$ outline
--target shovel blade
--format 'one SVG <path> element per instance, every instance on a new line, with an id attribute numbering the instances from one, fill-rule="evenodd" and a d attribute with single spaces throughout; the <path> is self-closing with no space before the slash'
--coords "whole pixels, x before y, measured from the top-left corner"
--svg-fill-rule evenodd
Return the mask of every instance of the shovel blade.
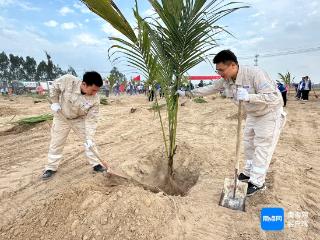
<path id="1" fill-rule="evenodd" d="M 237 181 L 236 192 L 235 196 L 233 196 L 234 190 L 234 179 L 226 178 L 224 182 L 224 186 L 221 195 L 219 203 L 219 205 L 230 209 L 242 211 L 245 211 L 245 203 L 247 192 L 247 190 L 248 184 L 240 181 Z"/>

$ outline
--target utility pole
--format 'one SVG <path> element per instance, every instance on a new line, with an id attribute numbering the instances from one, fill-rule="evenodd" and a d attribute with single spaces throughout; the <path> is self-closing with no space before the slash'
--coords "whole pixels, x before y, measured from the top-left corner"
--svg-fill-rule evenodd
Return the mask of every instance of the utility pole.
<path id="1" fill-rule="evenodd" d="M 258 59 L 259 55 L 257 53 L 255 56 L 254 62 L 254 66 L 258 66 Z"/>

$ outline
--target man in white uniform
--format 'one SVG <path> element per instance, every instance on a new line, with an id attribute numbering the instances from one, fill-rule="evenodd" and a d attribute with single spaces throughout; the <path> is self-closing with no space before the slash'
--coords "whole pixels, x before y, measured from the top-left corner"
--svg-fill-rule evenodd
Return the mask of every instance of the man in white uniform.
<path id="1" fill-rule="evenodd" d="M 83 75 L 83 79 L 82 81 L 74 76 L 69 74 L 64 75 L 54 81 L 50 92 L 50 96 L 52 103 L 51 108 L 54 113 L 53 124 L 51 130 L 51 139 L 48 156 L 48 163 L 42 176 L 43 179 L 47 179 L 53 176 L 57 171 L 62 155 L 63 148 L 71 128 L 57 113 L 60 111 L 77 130 L 82 136 L 85 147 L 85 152 L 90 164 L 95 172 L 102 172 L 106 170 L 90 150 L 89 148 L 94 146 L 93 140 L 96 129 L 98 119 L 100 99 L 97 93 L 103 84 L 100 74 L 96 72 L 87 72 Z"/>
<path id="2" fill-rule="evenodd" d="M 212 85 L 190 91 L 176 91 L 181 96 L 187 96 L 191 97 L 208 95 L 215 93 L 224 88 L 227 97 L 232 97 L 237 101 L 242 101 L 247 114 L 247 117 L 244 132 L 244 150 L 246 162 L 243 172 L 239 174 L 238 178 L 242 181 L 248 181 L 248 186 L 247 195 L 250 196 L 259 191 L 265 189 L 265 179 L 272 156 L 279 138 L 280 133 L 285 124 L 286 114 L 283 110 L 283 102 L 281 94 L 277 87 L 276 83 L 270 78 L 266 72 L 256 67 L 240 66 L 234 53 L 229 50 L 223 50 L 216 55 L 213 61 L 216 66 L 217 72 L 222 78 L 216 81 Z"/>

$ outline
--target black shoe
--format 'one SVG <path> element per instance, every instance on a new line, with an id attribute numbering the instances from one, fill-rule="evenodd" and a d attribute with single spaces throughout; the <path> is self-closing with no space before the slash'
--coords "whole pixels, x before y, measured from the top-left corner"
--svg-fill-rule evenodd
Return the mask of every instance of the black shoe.
<path id="1" fill-rule="evenodd" d="M 250 182 L 248 182 L 247 195 L 247 196 L 251 196 L 255 194 L 256 192 L 265 190 L 266 188 L 266 187 L 264 184 L 262 187 L 258 187 Z"/>
<path id="2" fill-rule="evenodd" d="M 95 166 L 94 165 L 93 170 L 96 172 L 102 172 L 107 171 L 107 169 L 101 165 L 99 164 Z"/>
<path id="3" fill-rule="evenodd" d="M 47 170 L 43 173 L 42 178 L 44 180 L 51 178 L 56 172 L 56 171 L 51 170 Z"/>
<path id="4" fill-rule="evenodd" d="M 244 182 L 249 182 L 247 181 L 251 178 L 242 173 L 240 173 L 238 177 L 238 180 Z"/>

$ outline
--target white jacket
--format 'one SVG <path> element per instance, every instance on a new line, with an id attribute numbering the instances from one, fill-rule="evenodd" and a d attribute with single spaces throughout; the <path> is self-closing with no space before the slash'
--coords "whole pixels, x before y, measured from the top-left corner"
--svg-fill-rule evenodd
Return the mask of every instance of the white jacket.
<path id="1" fill-rule="evenodd" d="M 280 92 L 277 87 L 277 84 L 270 78 L 266 72 L 256 67 L 243 66 L 239 66 L 238 74 L 235 81 L 230 79 L 231 80 L 220 79 L 216 81 L 211 85 L 202 88 L 198 88 L 191 91 L 193 96 L 204 96 L 212 94 L 217 92 L 222 89 L 224 89 L 227 97 L 233 97 L 236 101 L 237 91 L 237 87 L 242 87 L 246 89 L 249 93 L 249 102 L 244 102 L 244 106 L 246 111 L 248 115 L 255 116 L 261 116 L 266 114 L 272 111 L 282 108 L 283 104 L 283 100 Z"/>

